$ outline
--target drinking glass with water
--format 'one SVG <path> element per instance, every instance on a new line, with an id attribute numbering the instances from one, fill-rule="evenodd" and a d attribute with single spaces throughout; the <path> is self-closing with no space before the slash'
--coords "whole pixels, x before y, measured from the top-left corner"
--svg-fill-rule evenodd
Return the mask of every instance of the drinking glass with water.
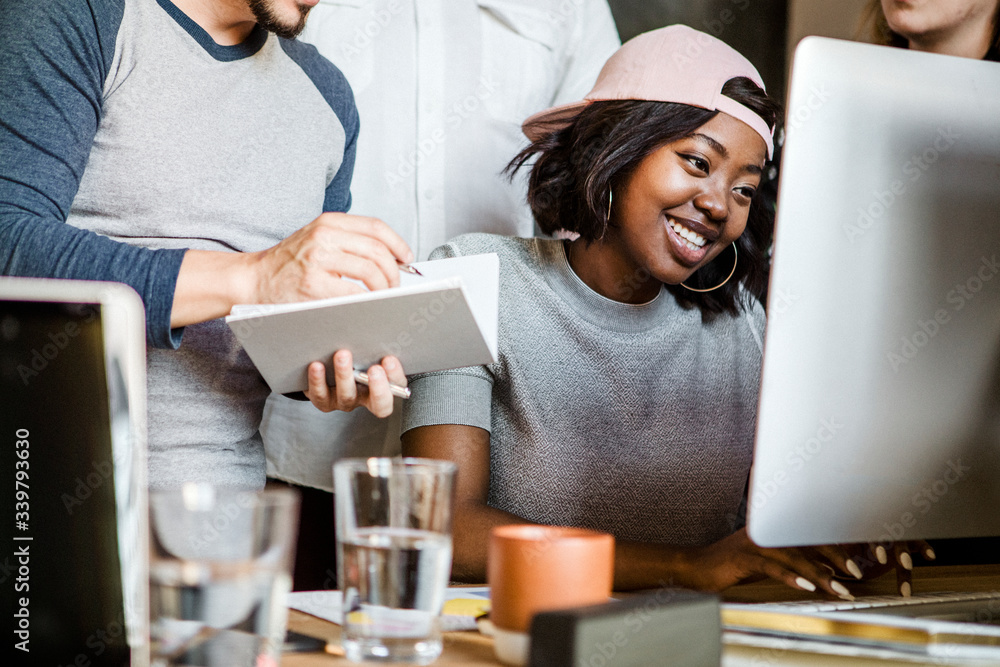
<path id="1" fill-rule="evenodd" d="M 453 484 L 456 466 L 450 462 L 425 459 L 371 458 L 340 460 L 334 467 L 339 586 L 344 596 L 343 648 L 349 660 L 430 664 L 443 650 L 439 620 L 450 572 L 452 551 L 451 530 Z"/>
<path id="2" fill-rule="evenodd" d="M 291 587 L 291 572 L 298 517 L 298 494 L 291 489 L 237 490 L 216 487 L 206 484 L 187 484 L 177 490 L 150 492 L 150 523 L 151 545 L 150 576 L 153 666 L 190 665 L 209 667 L 264 667 L 279 664 L 287 619 L 287 597 Z"/>

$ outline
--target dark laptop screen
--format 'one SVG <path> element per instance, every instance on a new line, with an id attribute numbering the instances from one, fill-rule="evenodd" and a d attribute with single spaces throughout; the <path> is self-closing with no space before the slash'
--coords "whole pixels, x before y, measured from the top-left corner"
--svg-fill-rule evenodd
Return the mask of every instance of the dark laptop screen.
<path id="1" fill-rule="evenodd" d="M 115 495 L 112 430 L 122 417 L 112 417 L 112 407 L 124 404 L 127 424 L 127 403 L 119 371 L 106 369 L 100 305 L 0 301 L 0 442 L 3 453 L 0 522 L 4 527 L 0 568 L 6 641 L 16 664 L 91 665 L 122 665 L 130 662 L 125 623 Z"/>

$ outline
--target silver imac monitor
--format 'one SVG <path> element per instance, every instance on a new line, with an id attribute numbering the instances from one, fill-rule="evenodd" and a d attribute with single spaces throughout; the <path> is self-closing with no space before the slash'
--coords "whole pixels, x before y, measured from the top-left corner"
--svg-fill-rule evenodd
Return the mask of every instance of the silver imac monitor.
<path id="1" fill-rule="evenodd" d="M 756 446 L 748 500 L 748 535 L 761 546 L 778 546 L 1000 535 L 1000 66 L 994 63 L 821 38 L 806 38 L 796 50 L 787 105 L 787 133 L 780 180 Z"/>
<path id="2" fill-rule="evenodd" d="M 145 437 L 145 333 L 143 304 L 133 290 L 120 284 L 0 277 L 0 420 L 3 532 L 4 613 L 10 665 L 148 665 L 148 552 Z"/>

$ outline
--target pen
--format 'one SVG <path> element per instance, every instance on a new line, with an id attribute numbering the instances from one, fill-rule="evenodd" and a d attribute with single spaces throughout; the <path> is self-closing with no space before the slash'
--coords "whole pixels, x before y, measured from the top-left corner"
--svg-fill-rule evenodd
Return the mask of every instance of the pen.
<path id="1" fill-rule="evenodd" d="M 397 260 L 397 263 L 399 270 L 413 275 L 424 276 L 421 272 L 411 265 L 406 263 L 401 262 Z"/>
<path id="2" fill-rule="evenodd" d="M 390 383 L 390 390 L 393 396 L 399 397 L 405 399 L 411 397 L 411 392 L 409 388 Z M 354 372 L 354 378 L 357 383 L 367 386 L 369 385 L 368 373 L 356 370 Z"/>

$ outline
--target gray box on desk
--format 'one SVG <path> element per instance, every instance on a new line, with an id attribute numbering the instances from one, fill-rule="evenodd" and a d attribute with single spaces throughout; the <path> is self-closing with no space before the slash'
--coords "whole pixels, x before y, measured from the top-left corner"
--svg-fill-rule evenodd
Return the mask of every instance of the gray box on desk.
<path id="1" fill-rule="evenodd" d="M 540 613 L 534 617 L 531 628 L 530 667 L 647 667 L 651 665 L 667 665 L 671 667 L 719 667 L 721 660 L 721 628 L 719 599 L 715 596 L 676 589 L 663 589 L 618 601 L 568 610 Z"/>

